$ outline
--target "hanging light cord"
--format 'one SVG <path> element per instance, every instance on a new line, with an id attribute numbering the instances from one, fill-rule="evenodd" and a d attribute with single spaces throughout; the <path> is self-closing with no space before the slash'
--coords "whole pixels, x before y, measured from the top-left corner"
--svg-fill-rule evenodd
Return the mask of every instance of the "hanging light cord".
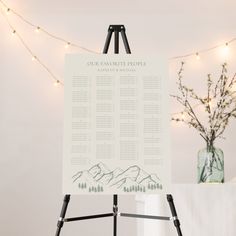
<path id="1" fill-rule="evenodd" d="M 99 54 L 99 52 L 95 51 L 71 42 L 62 38 L 62 37 L 57 36 L 51 33 L 42 27 L 35 24 L 26 19 L 26 18 L 13 9 L 8 6 L 4 1 L 0 0 L 0 4 L 1 2 L 4 7 L 5 7 L 7 12 L 12 13 L 22 20 L 24 22 L 32 27 L 36 30 L 41 31 L 47 35 L 66 44 L 83 50 L 88 52 L 93 53 Z"/>
<path id="2" fill-rule="evenodd" d="M 25 41 L 19 32 L 15 30 L 14 26 L 11 24 L 9 20 L 3 12 L 1 8 L 1 14 L 4 18 L 8 25 L 11 29 L 13 34 L 17 36 L 21 43 L 28 52 L 32 57 L 32 60 L 36 60 L 51 76 L 56 84 L 57 83 L 63 84 L 55 75 L 42 61 L 41 59 L 36 56 L 35 55 L 35 54 L 30 48 Z"/>

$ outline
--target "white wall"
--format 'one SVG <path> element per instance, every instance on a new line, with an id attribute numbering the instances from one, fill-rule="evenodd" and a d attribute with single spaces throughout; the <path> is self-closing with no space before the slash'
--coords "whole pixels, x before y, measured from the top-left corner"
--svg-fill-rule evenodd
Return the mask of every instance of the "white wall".
<path id="1" fill-rule="evenodd" d="M 54 87 L 49 75 L 36 63 L 31 61 L 31 58 L 16 38 L 11 36 L 11 32 L 1 16 L 0 21 L 1 34 L 0 41 L 0 128 L 0 189 L 1 193 L 0 202 L 0 234 L 9 236 L 22 235 L 26 236 L 33 235 L 53 235 L 62 197 L 61 192 L 62 127 L 63 123 L 63 89 Z M 184 54 L 190 51 L 222 43 L 236 35 L 235 28 L 235 1 L 209 0 L 189 1 L 185 0 L 165 1 L 151 0 L 147 1 L 129 0 L 113 1 L 109 0 L 65 1 L 46 1 L 26 0 L 22 1 L 8 0 L 9 5 L 16 9 L 34 22 L 57 34 L 65 37 L 89 48 L 101 51 L 104 44 L 108 25 L 115 23 L 122 23 L 126 25 L 127 33 L 131 48 L 134 53 L 147 53 L 152 54 L 165 53 L 169 56 Z M 204 143 L 194 131 L 182 126 L 172 126 L 172 138 L 173 168 L 172 175 L 174 183 L 195 183 L 196 161 L 197 150 L 204 147 Z M 41 33 L 37 36 L 32 29 L 10 14 L 12 22 L 37 54 L 59 77 L 63 78 L 63 62 L 65 50 L 63 44 L 49 38 Z M 191 84 L 202 87 L 204 75 L 210 72 L 216 73 L 220 68 L 221 58 L 217 52 L 206 54 L 198 64 L 190 60 L 186 67 L 187 80 Z M 76 197 L 70 208 L 70 215 L 85 214 L 110 210 L 110 196 L 103 197 Z M 236 162 L 234 155 L 236 121 L 226 132 L 227 140 L 222 141 L 218 144 L 225 152 L 226 181 L 231 180 L 235 176 Z M 85 235 L 91 235 L 95 233 L 102 235 L 111 235 L 111 219 L 98 221 L 93 221 L 94 228 L 88 222 L 73 224 L 69 227 L 65 227 L 64 235 L 75 235 L 76 230 L 80 230 Z M 127 235 L 129 230 L 129 235 L 135 235 L 134 220 L 121 221 L 120 235 Z M 134 197 L 123 197 L 122 207 L 130 211 L 134 210 Z M 178 62 L 171 62 L 170 66 L 171 80 L 171 91 L 175 90 L 174 83 Z M 232 55 L 230 66 L 232 72 L 236 71 L 235 59 Z M 68 52 L 81 52 L 83 51 L 72 49 Z M 232 47 L 232 51 L 236 52 L 236 47 Z M 173 106 L 172 111 L 179 110 Z M 131 227 L 126 226 L 130 223 Z M 107 227 L 98 227 L 102 225 Z"/>

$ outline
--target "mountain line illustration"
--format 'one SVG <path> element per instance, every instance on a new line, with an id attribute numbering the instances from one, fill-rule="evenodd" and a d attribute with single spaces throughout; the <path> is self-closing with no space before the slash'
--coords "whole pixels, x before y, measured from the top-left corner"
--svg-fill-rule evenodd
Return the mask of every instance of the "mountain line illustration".
<path id="1" fill-rule="evenodd" d="M 150 174 L 143 170 L 138 165 L 134 165 L 130 166 L 124 170 L 119 167 L 111 171 L 103 162 L 99 162 L 87 170 L 83 170 L 79 171 L 71 177 L 74 185 L 75 183 L 81 191 L 90 192 L 103 192 L 105 188 L 110 188 L 125 192 L 151 192 L 162 188 L 162 184 L 160 178 L 155 174 Z"/>

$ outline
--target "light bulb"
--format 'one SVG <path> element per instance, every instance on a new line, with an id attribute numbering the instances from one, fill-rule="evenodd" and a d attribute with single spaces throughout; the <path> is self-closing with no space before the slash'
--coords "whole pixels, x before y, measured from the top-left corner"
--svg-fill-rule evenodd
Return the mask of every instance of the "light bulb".
<path id="1" fill-rule="evenodd" d="M 214 99 L 211 100 L 208 102 L 209 106 L 211 109 L 215 109 L 216 105 L 217 107 L 216 100 L 212 100 Z"/>
<path id="2" fill-rule="evenodd" d="M 32 57 L 32 61 L 34 61 L 38 59 L 36 58 L 38 57 L 34 56 Z"/>
<path id="3" fill-rule="evenodd" d="M 12 33 L 13 37 L 16 33 L 16 30 L 13 30 Z"/>
<path id="4" fill-rule="evenodd" d="M 57 79 L 54 83 L 54 86 L 57 87 L 60 83 L 59 79 L 58 81 Z"/>
<path id="5" fill-rule="evenodd" d="M 70 42 L 67 42 L 65 45 L 65 49 L 68 49 L 70 45 Z"/>
<path id="6" fill-rule="evenodd" d="M 198 52 L 196 54 L 196 59 L 199 60 L 200 60 L 200 56 Z"/>
<path id="7" fill-rule="evenodd" d="M 39 33 L 40 31 L 40 27 L 38 26 L 35 30 L 36 33 Z"/>
<path id="8" fill-rule="evenodd" d="M 226 56 L 228 55 L 229 51 L 229 45 L 230 44 L 226 43 L 223 49 L 223 55 Z"/>
<path id="9" fill-rule="evenodd" d="M 234 83 L 233 84 L 230 90 L 231 96 L 234 98 L 236 98 L 236 82 Z"/>
<path id="10" fill-rule="evenodd" d="M 232 91 L 236 92 L 236 82 L 234 82 L 232 87 Z"/>
<path id="11" fill-rule="evenodd" d="M 225 45 L 225 50 L 229 50 L 229 44 L 227 42 Z"/>
<path id="12" fill-rule="evenodd" d="M 6 14 L 9 15 L 11 10 L 9 9 L 11 8 L 7 8 L 6 10 Z"/>

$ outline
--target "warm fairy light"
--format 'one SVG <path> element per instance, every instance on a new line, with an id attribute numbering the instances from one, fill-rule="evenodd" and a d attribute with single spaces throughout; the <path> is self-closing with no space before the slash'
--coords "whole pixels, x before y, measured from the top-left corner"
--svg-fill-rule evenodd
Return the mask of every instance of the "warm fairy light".
<path id="1" fill-rule="evenodd" d="M 39 33 L 40 31 L 40 27 L 38 26 L 35 30 L 36 33 Z"/>
<path id="2" fill-rule="evenodd" d="M 9 15 L 11 10 L 9 9 L 11 8 L 7 8 L 6 10 L 6 14 Z"/>
<path id="3" fill-rule="evenodd" d="M 199 60 L 200 60 L 200 56 L 198 52 L 196 54 L 196 59 Z"/>
<path id="4" fill-rule="evenodd" d="M 225 45 L 225 50 L 227 50 L 228 52 L 229 48 L 229 44 L 227 42 Z"/>
<path id="5" fill-rule="evenodd" d="M 57 80 L 54 82 L 54 85 L 55 87 L 59 86 L 60 82 L 61 81 Z"/>
<path id="6" fill-rule="evenodd" d="M 215 109 L 217 105 L 217 101 L 215 99 L 211 99 L 208 103 L 210 108 L 213 109 Z"/>
<path id="7" fill-rule="evenodd" d="M 230 44 L 226 43 L 223 48 L 222 51 L 223 56 L 227 57 L 229 53 L 229 45 Z"/>
<path id="8" fill-rule="evenodd" d="M 235 92 L 236 92 L 236 83 L 235 81 L 232 87 L 232 91 Z"/>
<path id="9" fill-rule="evenodd" d="M 38 57 L 34 56 L 32 57 L 32 61 L 34 61 L 38 59 L 36 58 Z"/>
<path id="10" fill-rule="evenodd" d="M 236 81 L 232 86 L 230 90 L 231 95 L 235 100 L 236 96 Z"/>
<path id="11" fill-rule="evenodd" d="M 5 9 L 1 12 L 4 17 L 5 15 L 6 21 L 7 19 L 8 24 L 12 30 L 12 35 L 16 35 L 21 39 L 22 43 L 32 56 L 32 61 L 36 60 L 51 74 L 53 78 L 56 78 L 52 73 L 48 67 L 44 64 L 35 56 L 33 56 L 34 52 L 33 54 L 31 50 L 26 44 L 20 34 L 14 28 L 8 20 L 6 15 L 12 14 L 16 16 L 26 23 L 35 29 L 33 30 L 37 33 L 41 32 L 46 34 L 51 37 L 64 43 L 65 43 L 64 48 L 67 49 L 71 46 L 71 47 L 75 47 L 80 48 L 89 52 L 95 53 L 99 53 L 96 51 L 94 51 L 87 48 L 81 46 L 73 42 L 70 42 L 63 38 L 52 34 L 52 33 L 48 32 L 43 28 L 40 27 L 28 20 L 22 15 L 21 15 L 13 9 L 11 10 L 5 3 L 2 8 Z M 227 41 L 222 47 L 222 43 L 221 45 L 217 45 L 206 49 L 189 53 L 189 54 L 177 56 L 169 58 L 170 60 L 174 60 L 180 58 L 196 57 L 196 60 L 200 60 L 201 58 L 200 54 L 207 53 L 208 52 L 217 49 L 221 49 L 224 60 L 227 59 L 230 50 L 229 45 L 236 41 L 236 37 L 235 37 Z M 57 86 L 60 84 L 62 85 L 64 84 L 59 82 L 61 81 L 55 79 L 55 81 L 54 85 Z M 184 119 L 186 114 L 187 115 L 189 114 L 184 112 L 182 114 L 180 111 L 179 115 L 181 115 L 182 119 Z M 208 105 L 212 107 L 212 103 L 210 100 Z M 234 91 L 236 94 L 236 89 L 234 86 Z M 6 12 L 5 14 L 3 13 Z"/>
<path id="12" fill-rule="evenodd" d="M 186 118 L 184 117 L 186 117 L 184 112 L 181 112 L 181 118 L 184 119 Z"/>
<path id="13" fill-rule="evenodd" d="M 68 41 L 65 45 L 65 49 L 68 49 L 71 43 L 69 42 Z"/>
<path id="14" fill-rule="evenodd" d="M 55 74 L 51 72 L 50 68 L 45 65 L 42 61 L 37 58 L 31 49 L 27 44 L 22 36 L 16 31 L 14 26 L 12 25 L 8 19 L 8 17 L 2 12 L 4 11 L 0 11 L 1 15 L 5 18 L 6 22 L 11 30 L 12 30 L 12 35 L 16 35 L 18 39 L 19 39 L 21 43 L 31 56 L 32 61 L 37 61 L 55 80 L 55 84 L 56 86 L 60 84 L 61 84 L 59 80 L 57 80 Z M 38 29 L 39 30 L 40 28 L 36 26 L 34 26 L 34 29 Z M 9 13 L 10 9 L 11 8 L 6 8 L 9 10 L 7 10 Z M 16 14 L 13 10 L 12 12 Z M 1 3 L 2 1 L 0 0 L 0 1 Z"/>

